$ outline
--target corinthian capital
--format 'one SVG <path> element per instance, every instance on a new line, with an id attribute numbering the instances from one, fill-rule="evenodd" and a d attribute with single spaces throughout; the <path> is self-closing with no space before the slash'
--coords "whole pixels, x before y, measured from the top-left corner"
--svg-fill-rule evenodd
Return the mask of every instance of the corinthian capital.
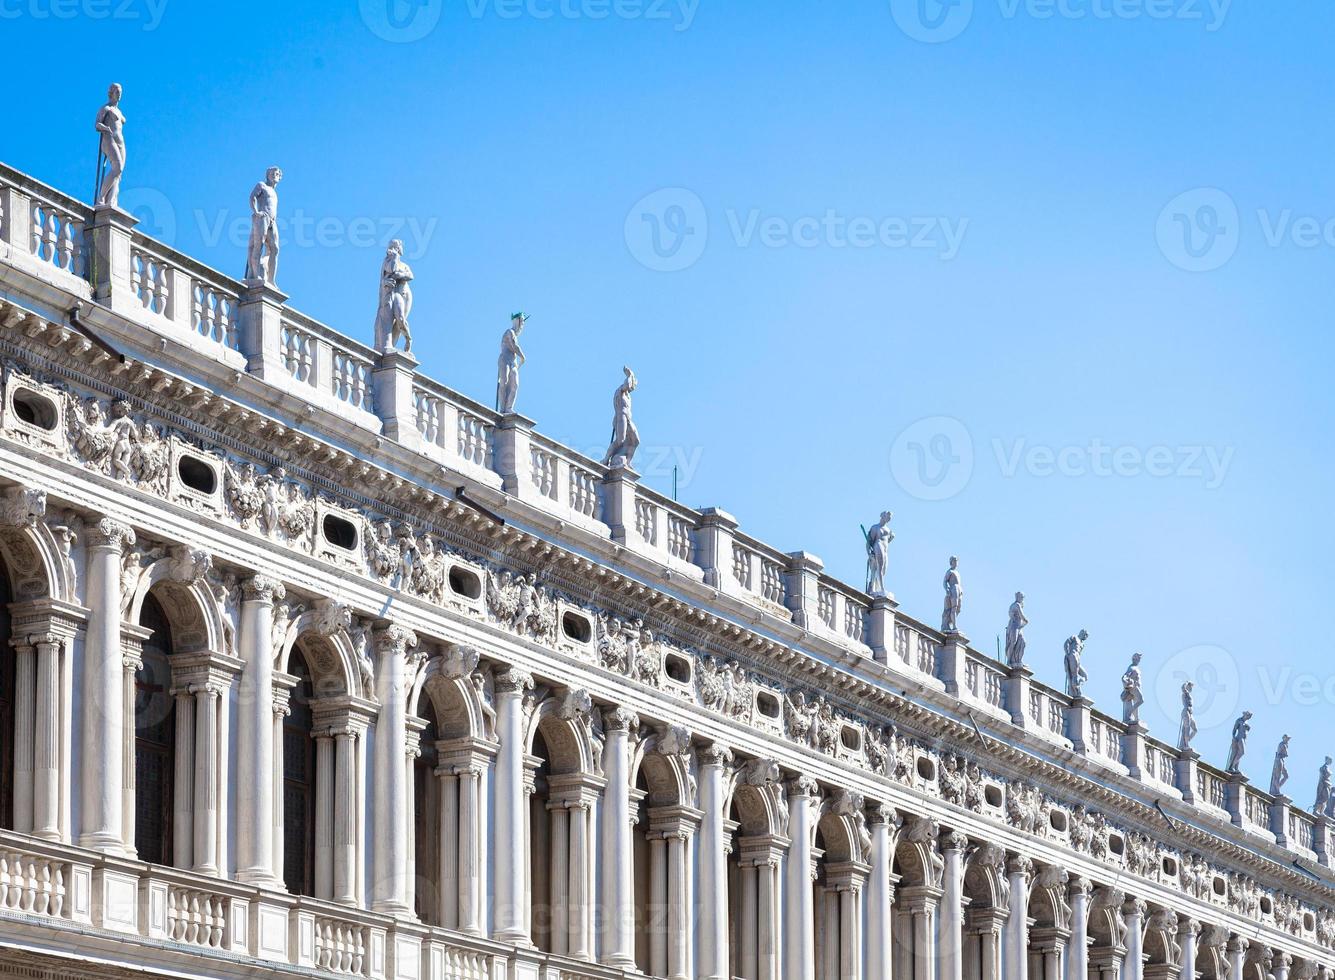
<path id="1" fill-rule="evenodd" d="M 102 517 L 87 528 L 89 547 L 106 548 L 121 551 L 135 544 L 136 538 L 133 529 L 127 525 L 107 517 Z"/>
<path id="2" fill-rule="evenodd" d="M 417 646 L 418 638 L 412 630 L 402 626 L 391 624 L 383 629 L 376 631 L 374 637 L 377 652 L 384 656 L 389 655 L 402 656 L 406 655 L 408 648 Z"/>
<path id="3" fill-rule="evenodd" d="M 731 763 L 733 756 L 732 752 L 727 746 L 716 742 L 696 748 L 697 759 L 701 766 L 723 766 Z"/>
<path id="4" fill-rule="evenodd" d="M 257 575 L 245 580 L 241 584 L 243 601 L 259 601 L 268 604 L 283 600 L 286 595 L 285 587 L 280 581 L 261 575 Z"/>
<path id="5" fill-rule="evenodd" d="M 616 706 L 605 709 L 602 713 L 602 717 L 604 729 L 609 732 L 626 732 L 639 724 L 639 719 L 636 713 L 628 707 L 622 706 Z"/>
<path id="6" fill-rule="evenodd" d="M 15 485 L 5 489 L 0 501 L 0 526 L 11 527 L 32 527 L 45 516 L 47 504 L 45 491 L 21 485 Z"/>
<path id="7" fill-rule="evenodd" d="M 820 798 L 820 788 L 818 782 L 812 777 L 808 775 L 800 775 L 788 781 L 786 785 L 787 794 L 789 798 L 805 799 L 809 804 L 818 803 Z"/>
<path id="8" fill-rule="evenodd" d="M 495 689 L 498 694 L 511 693 L 523 694 L 534 687 L 534 679 L 530 673 L 518 667 L 510 666 L 497 670 L 494 676 Z"/>

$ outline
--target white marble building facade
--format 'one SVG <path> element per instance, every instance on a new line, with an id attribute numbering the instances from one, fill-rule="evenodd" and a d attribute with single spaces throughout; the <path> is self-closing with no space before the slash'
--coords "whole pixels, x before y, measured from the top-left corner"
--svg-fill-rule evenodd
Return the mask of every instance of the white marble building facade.
<path id="1" fill-rule="evenodd" d="M 273 286 L 236 282 L 145 236 L 115 207 L 92 208 L 0 165 L 0 556 L 8 649 L 0 660 L 0 976 L 348 976 L 413 980 L 651 976 L 686 980 L 1328 980 L 1335 953 L 1330 823 L 1174 747 L 908 616 L 894 603 L 831 579 L 813 554 L 781 552 L 746 535 L 723 510 L 691 510 L 641 485 L 633 471 L 597 463 L 422 376 L 409 355 L 379 353 L 297 312 Z"/>

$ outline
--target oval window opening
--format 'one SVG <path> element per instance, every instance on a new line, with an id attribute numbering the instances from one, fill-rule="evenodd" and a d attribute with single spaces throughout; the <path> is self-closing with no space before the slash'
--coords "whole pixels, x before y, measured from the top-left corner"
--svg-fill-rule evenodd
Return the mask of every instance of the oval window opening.
<path id="1" fill-rule="evenodd" d="M 13 399 L 14 411 L 18 418 L 25 423 L 52 432 L 57 426 L 57 412 L 55 404 L 49 399 L 33 391 L 26 389 L 16 390 Z"/>
<path id="2" fill-rule="evenodd" d="M 841 743 L 847 749 L 855 751 L 861 749 L 861 735 L 860 731 L 852 726 L 844 725 L 841 731 Z"/>
<path id="3" fill-rule="evenodd" d="M 986 802 L 989 806 L 998 808 L 1002 806 L 1003 798 L 1002 793 L 1000 788 L 994 785 L 988 785 L 984 791 L 984 797 Z"/>
<path id="4" fill-rule="evenodd" d="M 562 629 L 566 637 L 580 643 L 587 643 L 591 639 L 592 633 L 589 621 L 584 617 L 572 612 L 566 612 L 562 619 Z"/>
<path id="5" fill-rule="evenodd" d="M 1216 877 L 1213 881 L 1212 888 L 1214 895 L 1222 897 L 1226 894 L 1226 881 L 1221 877 Z"/>
<path id="6" fill-rule="evenodd" d="M 1125 843 L 1123 838 L 1119 835 L 1114 834 L 1109 836 L 1108 844 L 1110 852 L 1115 855 L 1123 855 L 1125 850 Z"/>
<path id="7" fill-rule="evenodd" d="M 669 653 L 665 658 L 665 671 L 670 679 L 680 684 L 689 684 L 691 677 L 691 669 L 689 661 L 679 655 Z"/>
<path id="8" fill-rule="evenodd" d="M 331 514 L 325 516 L 322 525 L 323 536 L 331 545 L 347 550 L 355 550 L 357 543 L 357 531 L 354 525 L 343 518 Z"/>
<path id="9" fill-rule="evenodd" d="M 760 713 L 765 716 L 771 718 L 777 718 L 780 714 L 780 710 L 778 700 L 772 695 L 765 693 L 758 693 L 756 699 L 756 705 Z"/>
<path id="10" fill-rule="evenodd" d="M 923 757 L 918 759 L 917 768 L 919 776 L 924 780 L 930 781 L 936 779 L 936 767 L 933 761 L 927 757 Z"/>
<path id="11" fill-rule="evenodd" d="M 213 467 L 201 460 L 190 456 L 182 456 L 178 461 L 178 474 L 182 482 L 191 489 L 206 495 L 212 495 L 217 487 L 217 478 Z"/>
<path id="12" fill-rule="evenodd" d="M 459 567 L 451 567 L 448 577 L 449 585 L 452 592 L 470 599 L 478 599 L 481 595 L 481 585 L 480 578 L 471 572 Z"/>
<path id="13" fill-rule="evenodd" d="M 1165 857 L 1162 862 L 1162 866 L 1163 872 L 1166 876 L 1173 877 L 1177 876 L 1177 864 L 1174 859 Z"/>

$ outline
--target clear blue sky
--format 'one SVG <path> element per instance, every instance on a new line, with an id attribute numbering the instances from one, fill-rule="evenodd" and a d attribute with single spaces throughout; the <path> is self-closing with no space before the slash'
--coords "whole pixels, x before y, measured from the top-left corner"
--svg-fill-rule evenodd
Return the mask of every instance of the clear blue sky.
<path id="1" fill-rule="evenodd" d="M 413 326 L 426 372 L 490 403 L 497 342 L 512 308 L 531 311 L 520 409 L 551 436 L 601 453 L 622 363 L 634 366 L 646 481 L 670 491 L 672 451 L 678 454 L 684 503 L 725 507 L 761 540 L 821 555 L 835 574 L 861 584 L 860 524 L 895 510 L 890 585 L 910 613 L 934 621 L 947 557 L 960 554 L 966 592 L 962 626 L 980 648 L 992 650 L 1014 589 L 1028 593 L 1030 654 L 1042 678 L 1059 682 L 1062 639 L 1084 626 L 1092 633 L 1085 657 L 1098 704 L 1115 713 L 1120 676 L 1132 651 L 1145 653 L 1153 732 L 1175 737 L 1177 670 L 1190 665 L 1203 685 L 1200 750 L 1222 765 L 1235 710 L 1257 712 L 1245 768 L 1264 789 L 1279 735 L 1293 733 L 1291 795 L 1310 805 L 1317 764 L 1335 745 L 1335 677 L 1326 612 L 1332 591 L 1332 266 L 1335 262 L 1329 43 L 1335 12 L 1317 0 L 1221 5 L 1214 0 L 979 0 L 942 10 L 934 2 L 743 0 L 484 0 L 202 4 L 72 0 L 73 18 L 56 17 L 47 0 L 10 0 L 2 10 L 11 85 L 3 159 L 87 200 L 96 152 L 91 122 L 109 81 L 122 81 L 130 151 L 124 196 L 154 232 L 233 276 L 243 271 L 243 244 L 228 231 L 267 164 L 283 166 L 282 212 L 312 222 L 288 232 L 278 281 L 298 308 L 369 342 L 383 243 L 398 224 L 416 274 Z"/>

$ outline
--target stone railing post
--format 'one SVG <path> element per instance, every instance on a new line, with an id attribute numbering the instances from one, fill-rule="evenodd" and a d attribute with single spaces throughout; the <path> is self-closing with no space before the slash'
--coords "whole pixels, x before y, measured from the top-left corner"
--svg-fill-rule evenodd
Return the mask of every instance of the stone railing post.
<path id="1" fill-rule="evenodd" d="M 512 413 L 502 417 L 493 430 L 493 467 L 502 478 L 502 487 L 506 493 L 527 500 L 533 500 L 541 496 L 531 477 L 532 459 L 531 437 L 535 423 L 526 417 Z"/>
<path id="2" fill-rule="evenodd" d="M 1200 757 L 1198 753 L 1190 749 L 1179 750 L 1178 757 L 1174 765 L 1176 786 L 1182 795 L 1184 802 L 1191 803 L 1196 802 L 1196 781 L 1198 765 Z"/>
<path id="3" fill-rule="evenodd" d="M 1148 728 L 1140 722 L 1128 724 L 1126 732 L 1121 736 L 1122 760 L 1127 767 L 1131 778 L 1143 780 L 1146 766 L 1146 739 L 1148 732 Z"/>
<path id="4" fill-rule="evenodd" d="M 1292 803 L 1291 799 L 1281 793 L 1275 797 L 1269 808 L 1269 825 L 1276 838 L 1276 843 L 1282 847 L 1289 847 L 1288 820 L 1289 810 Z"/>
<path id="5" fill-rule="evenodd" d="M 265 380 L 278 381 L 288 375 L 282 348 L 282 315 L 287 296 L 268 283 L 248 280 L 240 296 L 237 310 L 239 350 L 247 359 L 247 371 Z"/>
<path id="6" fill-rule="evenodd" d="M 1072 698 L 1070 705 L 1065 708 L 1065 733 L 1075 751 L 1087 755 L 1090 749 L 1092 700 L 1084 696 Z"/>
<path id="7" fill-rule="evenodd" d="M 1012 724 L 1021 728 L 1027 728 L 1031 722 L 1038 728 L 1043 727 L 1043 718 L 1029 718 L 1029 705 L 1033 674 L 1033 670 L 1024 664 L 1008 667 L 1005 685 L 1005 706 L 1010 715 Z"/>
<path id="8" fill-rule="evenodd" d="M 381 353 L 372 374 L 375 410 L 382 423 L 384 436 L 414 450 L 421 448 L 421 438 L 416 423 L 413 384 L 418 361 L 407 352 L 395 350 Z"/>
<path id="9" fill-rule="evenodd" d="M 1231 821 L 1235 826 L 1243 827 L 1246 817 L 1246 790 L 1249 780 L 1242 772 L 1231 773 L 1225 787 L 1225 808 L 1229 814 Z"/>
<path id="10" fill-rule="evenodd" d="M 143 307 L 132 294 L 132 277 L 131 240 L 133 230 L 138 221 L 134 216 L 112 206 L 98 206 L 88 227 L 91 266 L 89 279 L 94 285 L 93 296 L 98 303 L 117 312 L 126 313 L 142 312 Z"/>
<path id="11" fill-rule="evenodd" d="M 893 658 L 895 638 L 895 614 L 897 603 L 892 595 L 886 594 L 873 597 L 870 603 L 867 620 L 867 642 L 873 653 L 874 659 L 881 664 L 888 664 Z"/>
<path id="12" fill-rule="evenodd" d="M 740 589 L 732 573 L 732 556 L 734 537 L 739 524 L 733 516 L 718 508 L 706 508 L 701 511 L 701 517 L 695 532 L 695 550 L 697 562 L 704 572 L 705 584 L 727 594 L 736 594 Z"/>
<path id="13" fill-rule="evenodd" d="M 625 546 L 635 531 L 635 498 L 639 475 L 628 467 L 615 467 L 610 469 L 602 484 L 602 520 L 611 530 L 612 540 Z"/>
<path id="14" fill-rule="evenodd" d="M 943 682 L 947 693 L 959 698 L 967 683 L 967 675 L 966 671 L 968 639 L 962 632 L 945 633 L 943 642 L 939 648 L 938 675 Z"/>
<path id="15" fill-rule="evenodd" d="M 31 198 L 16 186 L 6 186 L 0 189 L 0 240 L 12 250 L 24 254 L 31 254 L 32 231 Z"/>
<path id="16" fill-rule="evenodd" d="M 819 612 L 819 577 L 824 568 L 822 560 L 816 556 L 806 552 L 800 551 L 788 554 L 789 561 L 785 574 L 785 604 L 793 613 L 793 623 L 804 629 L 810 630 L 821 624 Z"/>

